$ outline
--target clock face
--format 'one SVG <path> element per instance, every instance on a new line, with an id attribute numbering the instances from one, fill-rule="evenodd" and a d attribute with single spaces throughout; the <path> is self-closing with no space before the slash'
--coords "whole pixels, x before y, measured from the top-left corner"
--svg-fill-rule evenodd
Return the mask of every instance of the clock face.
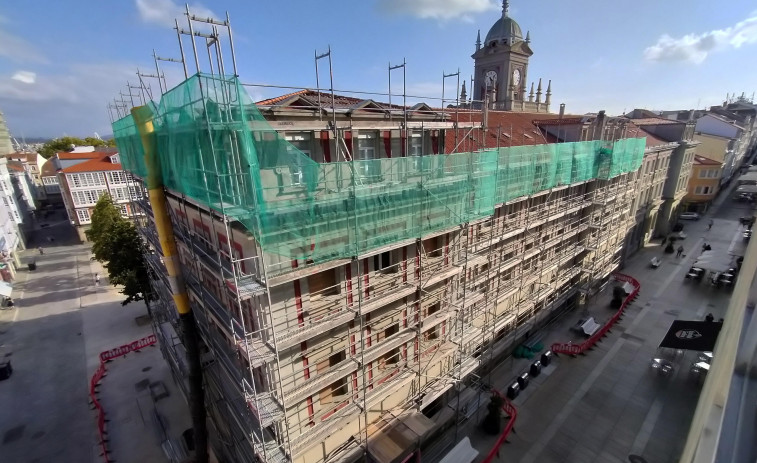
<path id="1" fill-rule="evenodd" d="M 513 85 L 517 87 L 520 83 L 521 79 L 521 74 L 519 69 L 515 69 L 513 72 Z"/>
<path id="2" fill-rule="evenodd" d="M 485 74 L 486 84 L 489 86 L 493 86 L 497 80 L 497 75 L 496 71 L 492 70 L 490 70 Z"/>

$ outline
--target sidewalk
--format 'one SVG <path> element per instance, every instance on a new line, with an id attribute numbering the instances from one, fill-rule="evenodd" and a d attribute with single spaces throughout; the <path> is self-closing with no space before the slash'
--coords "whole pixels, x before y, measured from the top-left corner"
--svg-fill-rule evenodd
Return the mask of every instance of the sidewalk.
<path id="1" fill-rule="evenodd" d="M 584 356 L 556 358 L 513 402 L 518 411 L 515 429 L 501 449 L 499 461 L 598 463 L 626 462 L 629 454 L 641 455 L 654 463 L 675 462 L 689 428 L 680 424 L 690 422 L 699 394 L 699 386 L 688 379 L 687 356 L 672 377 L 663 379 L 653 375 L 649 363 L 671 322 L 676 319 L 701 319 L 709 312 L 717 318 L 723 317 L 730 293 L 704 284 L 692 284 L 682 277 L 700 252 L 702 243 L 706 241 L 716 250 L 726 252 L 739 227 L 737 218 L 741 212 L 727 202 L 730 193 L 725 191 L 707 217 L 697 222 L 687 222 L 684 229 L 688 236 L 683 242 L 686 257 L 680 258 L 663 253 L 658 241 L 638 251 L 620 272 L 633 276 L 641 282 L 640 297 L 626 309 L 624 319 L 600 343 Z M 486 435 L 476 426 L 486 413 L 487 394 L 483 393 L 482 408 L 459 431 L 455 443 L 467 435 L 478 452 L 480 462 L 499 437 Z M 493 372 L 482 379 L 503 392 L 536 359 L 515 359 L 511 357 L 499 364 Z M 543 342 L 546 350 L 554 342 L 583 341 L 568 329 L 584 314 L 577 311 L 569 314 L 544 334 Z M 609 305 L 613 285 L 609 285 L 589 302 L 587 312 L 601 324 L 615 312 Z M 654 256 L 662 258 L 663 264 L 656 270 L 650 268 L 649 261 Z M 710 216 L 715 221 L 711 231 L 706 229 Z"/>

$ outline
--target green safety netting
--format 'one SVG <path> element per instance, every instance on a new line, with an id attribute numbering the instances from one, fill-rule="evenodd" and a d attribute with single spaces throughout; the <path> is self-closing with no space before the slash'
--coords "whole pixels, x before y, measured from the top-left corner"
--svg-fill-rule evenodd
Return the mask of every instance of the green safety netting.
<path id="1" fill-rule="evenodd" d="M 269 125 L 235 77 L 197 74 L 163 95 L 158 105 L 152 105 L 163 184 L 239 221 L 253 234 L 264 250 L 289 259 L 307 258 L 316 262 L 341 257 L 348 258 L 394 242 L 413 239 L 493 214 L 495 205 L 551 188 L 598 178 L 607 179 L 640 168 L 646 139 L 625 139 L 609 144 L 599 141 L 522 146 L 449 154 L 323 163 L 318 163 L 287 141 Z M 131 115 L 113 123 L 114 134 L 125 169 L 143 178 L 147 175 L 142 146 Z"/>

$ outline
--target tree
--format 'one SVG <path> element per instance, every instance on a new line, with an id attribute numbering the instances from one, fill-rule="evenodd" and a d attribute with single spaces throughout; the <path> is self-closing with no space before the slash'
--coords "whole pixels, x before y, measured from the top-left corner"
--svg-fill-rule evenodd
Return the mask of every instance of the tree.
<path id="1" fill-rule="evenodd" d="M 44 158 L 49 158 L 59 152 L 66 152 L 70 151 L 72 145 L 79 146 L 112 147 L 116 146 L 114 139 L 106 140 L 102 140 L 92 137 L 87 137 L 83 139 L 76 137 L 67 137 L 56 138 L 45 143 L 39 152 Z"/>
<path id="2" fill-rule="evenodd" d="M 120 292 L 126 296 L 122 305 L 137 301 L 144 300 L 146 304 L 150 299 L 150 289 L 149 274 L 142 255 L 143 243 L 133 223 L 121 216 L 120 210 L 109 195 L 105 194 L 98 200 L 92 215 L 92 226 L 86 233 L 87 238 L 93 242 L 93 252 L 95 259 L 104 264 L 110 281 L 113 285 L 122 287 Z"/>

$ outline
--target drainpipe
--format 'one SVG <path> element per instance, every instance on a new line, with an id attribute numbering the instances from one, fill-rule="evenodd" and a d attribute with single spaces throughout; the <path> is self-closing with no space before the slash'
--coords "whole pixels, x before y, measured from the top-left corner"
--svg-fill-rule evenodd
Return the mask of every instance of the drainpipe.
<path id="1" fill-rule="evenodd" d="M 189 302 L 179 263 L 176 244 L 172 226 L 167 210 L 153 121 L 154 112 L 147 106 L 132 108 L 131 112 L 142 141 L 147 171 L 147 189 L 163 254 L 165 266 L 167 270 L 171 293 L 179 316 L 189 367 L 189 403 L 194 432 L 195 456 L 195 463 L 208 463 L 208 453 L 206 417 L 197 330 L 194 318 Z"/>

